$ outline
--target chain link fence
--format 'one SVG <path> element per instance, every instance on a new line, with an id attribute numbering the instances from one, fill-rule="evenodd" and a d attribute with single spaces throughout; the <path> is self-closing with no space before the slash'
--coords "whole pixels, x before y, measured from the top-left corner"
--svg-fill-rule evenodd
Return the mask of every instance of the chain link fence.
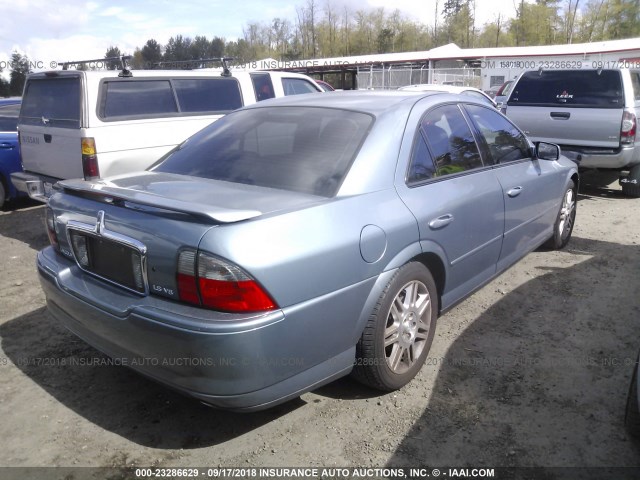
<path id="1" fill-rule="evenodd" d="M 421 66 L 412 66 L 393 65 L 389 66 L 380 66 L 358 67 L 357 74 L 357 89 L 377 89 L 394 90 L 403 86 L 426 83 L 433 83 L 481 88 L 481 82 L 480 69 L 466 68 L 437 68 L 430 71 L 427 65 Z"/>

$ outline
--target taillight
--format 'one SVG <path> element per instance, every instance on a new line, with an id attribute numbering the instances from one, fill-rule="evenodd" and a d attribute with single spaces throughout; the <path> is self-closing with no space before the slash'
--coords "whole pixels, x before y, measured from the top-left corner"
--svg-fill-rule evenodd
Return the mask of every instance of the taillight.
<path id="1" fill-rule="evenodd" d="M 83 172 L 85 180 L 95 179 L 100 177 L 95 141 L 93 137 L 84 137 L 81 139 L 82 153 L 82 162 Z"/>
<path id="2" fill-rule="evenodd" d="M 196 256 L 195 252 L 186 250 L 180 253 L 178 261 L 178 268 L 177 281 L 180 300 L 216 310 L 230 312 L 254 312 L 271 310 L 277 308 L 276 304 L 266 291 L 260 286 L 256 280 L 238 266 L 208 254 L 200 253 Z"/>
<path id="3" fill-rule="evenodd" d="M 51 244 L 55 249 L 59 251 L 59 244 L 56 229 L 56 219 L 54 214 L 51 208 L 47 208 L 45 215 L 45 223 L 48 237 Z"/>
<path id="4" fill-rule="evenodd" d="M 625 110 L 623 113 L 620 136 L 620 142 L 624 145 L 633 144 L 635 141 L 637 125 L 636 116 L 632 113 Z"/>

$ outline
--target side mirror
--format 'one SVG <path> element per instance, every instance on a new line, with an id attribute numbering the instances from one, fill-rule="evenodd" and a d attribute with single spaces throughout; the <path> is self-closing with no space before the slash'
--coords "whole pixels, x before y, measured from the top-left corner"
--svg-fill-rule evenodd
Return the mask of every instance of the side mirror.
<path id="1" fill-rule="evenodd" d="M 557 161 L 560 157 L 560 147 L 554 144 L 543 142 L 535 142 L 535 147 L 534 149 L 535 157 L 542 160 L 546 160 Z"/>

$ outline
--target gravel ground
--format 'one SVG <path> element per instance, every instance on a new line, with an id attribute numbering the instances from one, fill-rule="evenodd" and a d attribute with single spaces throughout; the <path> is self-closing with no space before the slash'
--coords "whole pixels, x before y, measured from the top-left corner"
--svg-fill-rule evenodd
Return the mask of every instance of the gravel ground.
<path id="1" fill-rule="evenodd" d="M 640 199 L 624 198 L 617 187 L 582 191 L 573 239 L 563 252 L 536 251 L 439 319 L 437 333 L 426 365 L 414 381 L 398 392 L 381 395 L 346 378 L 265 412 L 239 414 L 217 411 L 156 384 L 123 367 L 100 365 L 105 357 L 66 331 L 47 315 L 34 264 L 36 252 L 48 244 L 43 225 L 43 206 L 23 202 L 0 214 L 0 466 L 243 466 L 332 466 L 577 467 L 639 466 L 640 448 L 625 432 L 623 423 L 626 395 L 640 341 L 640 250 Z M 61 366 L 61 359 L 74 365 Z"/>

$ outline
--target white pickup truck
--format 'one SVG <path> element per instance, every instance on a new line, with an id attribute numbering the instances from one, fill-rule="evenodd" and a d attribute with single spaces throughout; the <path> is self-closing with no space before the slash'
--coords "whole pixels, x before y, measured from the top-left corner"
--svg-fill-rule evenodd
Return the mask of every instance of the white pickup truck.
<path id="1" fill-rule="evenodd" d="M 637 125 L 640 112 L 640 70 L 622 69 L 584 69 L 580 70 L 542 70 L 525 72 L 518 78 L 507 102 L 506 115 L 518 125 L 532 140 L 560 144 L 563 154 L 577 162 L 581 171 L 592 170 L 607 183 L 618 178 L 624 194 L 640 198 L 640 142 Z"/>
<path id="2" fill-rule="evenodd" d="M 145 169 L 193 134 L 232 110 L 270 98 L 302 93 L 323 92 L 313 79 L 302 74 L 260 71 L 230 71 L 226 68 L 221 71 L 115 70 L 98 71 L 58 70 L 30 74 L 26 81 L 18 127 L 24 172 L 12 173 L 11 180 L 17 189 L 40 201 L 46 201 L 54 183 L 61 179 L 106 177 Z"/>

